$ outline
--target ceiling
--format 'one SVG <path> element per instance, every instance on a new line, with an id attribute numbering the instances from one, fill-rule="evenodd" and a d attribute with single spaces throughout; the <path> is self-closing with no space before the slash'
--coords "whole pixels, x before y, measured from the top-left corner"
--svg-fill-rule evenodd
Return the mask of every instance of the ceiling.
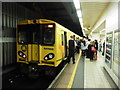
<path id="1" fill-rule="evenodd" d="M 33 10 L 33 11 L 38 13 L 40 16 L 40 18 L 43 18 L 53 20 L 57 22 L 67 28 L 79 35 L 82 36 L 83 36 L 83 34 L 80 24 L 79 19 L 77 15 L 76 10 L 74 6 L 74 3 L 72 2 L 25 2 L 21 3 L 23 2 L 17 2 L 20 4 L 31 10 Z M 80 2 L 81 10 L 82 14 L 83 24 L 84 28 L 87 28 L 87 30 L 85 30 L 83 29 L 86 35 L 89 35 L 96 23 L 99 19 L 103 13 L 110 3 L 111 2 Z M 104 29 L 104 27 L 105 23 L 101 24 L 101 26 L 97 28 L 94 32 L 98 32 L 102 29 Z"/>
<path id="2" fill-rule="evenodd" d="M 105 20 L 94 32 L 96 33 L 102 31 L 104 28 L 105 30 Z"/>
<path id="3" fill-rule="evenodd" d="M 83 23 L 84 28 L 87 28 L 87 30 L 84 30 L 85 34 L 91 34 L 89 33 L 93 30 L 92 29 L 103 13 L 109 4 L 111 2 L 81 2 L 81 9 L 82 13 Z M 99 29 L 100 31 L 103 27 L 104 29 L 104 23 L 101 27 L 100 25 L 100 28 L 95 30 L 95 32 L 99 32 Z"/>
<path id="4" fill-rule="evenodd" d="M 40 16 L 40 18 L 43 18 L 53 20 L 57 22 L 67 28 L 79 35 L 82 36 L 83 36 L 82 30 L 80 24 L 79 20 L 77 16 L 76 10 L 74 6 L 74 3 L 72 2 L 18 2 L 18 4 L 22 5 L 27 8 L 34 11 L 35 12 L 37 12 Z"/>

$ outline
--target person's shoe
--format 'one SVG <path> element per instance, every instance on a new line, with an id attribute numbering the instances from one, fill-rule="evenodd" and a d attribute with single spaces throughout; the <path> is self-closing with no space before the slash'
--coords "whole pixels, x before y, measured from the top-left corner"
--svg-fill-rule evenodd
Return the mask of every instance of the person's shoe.
<path id="1" fill-rule="evenodd" d="M 75 62 L 72 63 L 75 64 Z"/>
<path id="2" fill-rule="evenodd" d="M 90 61 L 93 61 L 93 59 L 90 59 Z"/>

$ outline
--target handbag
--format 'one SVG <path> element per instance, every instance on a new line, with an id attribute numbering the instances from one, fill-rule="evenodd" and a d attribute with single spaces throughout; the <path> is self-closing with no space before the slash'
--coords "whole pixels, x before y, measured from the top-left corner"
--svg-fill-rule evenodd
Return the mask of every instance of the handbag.
<path id="1" fill-rule="evenodd" d="M 97 60 L 97 55 L 95 51 L 94 53 L 93 60 Z"/>
<path id="2" fill-rule="evenodd" d="M 92 46 L 91 49 L 91 51 L 95 52 L 96 50 L 94 46 Z"/>

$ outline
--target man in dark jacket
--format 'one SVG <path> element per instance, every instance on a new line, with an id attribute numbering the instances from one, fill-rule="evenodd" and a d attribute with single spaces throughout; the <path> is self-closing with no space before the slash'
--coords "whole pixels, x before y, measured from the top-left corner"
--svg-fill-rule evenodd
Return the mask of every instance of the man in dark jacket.
<path id="1" fill-rule="evenodd" d="M 69 40 L 68 45 L 69 51 L 69 55 L 67 61 L 68 59 L 68 62 L 69 64 L 71 57 L 73 61 L 73 64 L 75 64 L 75 59 L 74 55 L 75 53 L 76 43 L 73 39 L 73 36 L 70 36 L 71 39 Z"/>
<path id="2" fill-rule="evenodd" d="M 98 46 L 98 42 L 99 41 L 95 40 L 95 44 L 96 54 L 97 55 Z"/>
<path id="3" fill-rule="evenodd" d="M 99 41 L 95 40 L 95 47 L 97 51 L 98 49 L 98 42 Z"/>

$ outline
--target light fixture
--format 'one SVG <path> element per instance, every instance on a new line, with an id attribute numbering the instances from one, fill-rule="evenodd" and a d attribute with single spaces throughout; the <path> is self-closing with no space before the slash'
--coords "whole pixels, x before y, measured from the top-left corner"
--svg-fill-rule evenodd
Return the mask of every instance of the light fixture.
<path id="1" fill-rule="evenodd" d="M 103 30 L 99 31 L 100 33 L 106 30 L 107 29 L 101 29 Z"/>
<path id="2" fill-rule="evenodd" d="M 80 19 L 82 16 L 81 10 L 77 10 L 77 14 Z"/>
<path id="3" fill-rule="evenodd" d="M 82 15 L 81 6 L 80 7 L 81 3 L 80 5 L 80 0 L 73 0 L 77 13 L 77 15 L 79 19 L 80 24 L 82 29 L 83 34 L 85 35 L 83 28 L 84 28 L 83 23 Z"/>
<path id="4" fill-rule="evenodd" d="M 88 29 L 87 28 L 83 28 L 83 30 L 88 31 Z"/>
<path id="5" fill-rule="evenodd" d="M 48 25 L 48 28 L 53 28 L 53 25 Z"/>
<path id="6" fill-rule="evenodd" d="M 78 0 L 73 0 L 76 10 L 79 9 L 80 9 L 80 1 Z"/>

